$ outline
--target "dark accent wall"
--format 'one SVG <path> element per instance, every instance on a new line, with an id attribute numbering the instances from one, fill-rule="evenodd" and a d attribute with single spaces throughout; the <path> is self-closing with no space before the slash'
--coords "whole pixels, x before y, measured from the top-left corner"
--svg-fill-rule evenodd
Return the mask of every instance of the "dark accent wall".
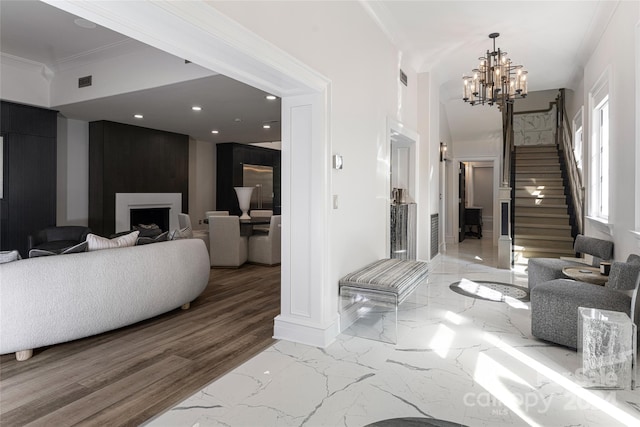
<path id="1" fill-rule="evenodd" d="M 234 187 L 243 185 L 243 163 L 273 167 L 274 214 L 280 215 L 281 211 L 281 151 L 277 150 L 236 143 L 222 143 L 217 145 L 217 169 L 216 210 L 228 210 L 233 215 L 241 215 Z"/>
<path id="2" fill-rule="evenodd" d="M 185 135 L 107 121 L 98 121 L 89 123 L 89 226 L 95 233 L 105 236 L 115 233 L 115 193 L 182 193 L 182 212 L 188 212 L 188 193 L 189 137 Z"/>
<path id="3" fill-rule="evenodd" d="M 4 195 L 0 203 L 0 250 L 18 250 L 23 258 L 27 258 L 27 236 L 47 227 L 56 225 L 57 111 L 2 101 L 0 107 L 0 133 L 3 138 L 3 183 Z"/>

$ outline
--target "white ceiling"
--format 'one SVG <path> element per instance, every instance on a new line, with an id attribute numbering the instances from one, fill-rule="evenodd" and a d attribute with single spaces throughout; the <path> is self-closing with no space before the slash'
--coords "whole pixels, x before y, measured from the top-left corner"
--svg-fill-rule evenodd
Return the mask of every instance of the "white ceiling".
<path id="1" fill-rule="evenodd" d="M 251 143 L 280 141 L 281 99 L 267 100 L 265 92 L 221 75 L 207 77 L 159 87 L 65 105 L 50 105 L 66 117 L 86 121 L 107 120 L 185 134 L 202 141 Z M 139 50 L 149 50 L 148 46 L 100 26 L 89 30 L 73 23 L 76 17 L 44 3 L 32 0 L 14 1 L 1 0 L 0 5 L 0 49 L 3 53 L 44 64 L 52 73 L 107 57 L 114 57 Z M 133 117 L 133 113 L 141 113 L 145 117 L 141 120 Z M 195 105 L 202 107 L 202 111 L 195 112 L 190 108 Z M 267 121 L 270 125 L 269 130 L 262 127 Z M 214 129 L 219 130 L 218 135 L 210 133 Z"/>
<path id="2" fill-rule="evenodd" d="M 361 4 L 401 50 L 418 72 L 430 72 L 442 84 L 441 95 L 451 123 L 460 108 L 470 108 L 459 100 L 461 77 L 477 66 L 477 60 L 491 45 L 488 33 L 500 32 L 496 45 L 508 53 L 515 63 L 524 65 L 529 72 L 530 91 L 573 87 L 579 78 L 579 73 L 605 28 L 618 2 L 605 0 L 591 1 L 362 1 Z M 188 133 L 203 140 L 251 142 L 280 140 L 279 121 L 268 135 L 260 125 L 263 121 L 279 120 L 280 102 L 265 103 L 265 93 L 222 76 L 216 76 L 188 82 L 66 106 L 54 106 L 69 117 L 90 120 L 104 119 L 130 123 L 137 123 L 122 113 L 136 107 L 145 115 L 144 126 Z M 74 17 L 49 5 L 34 0 L 18 1 L 1 0 L 0 4 L 2 52 L 46 64 L 54 73 L 70 62 L 134 50 L 142 45 L 104 27 L 88 30 L 73 24 Z M 201 104 L 205 109 L 196 117 L 189 108 L 194 104 Z M 213 137 L 209 131 L 215 127 L 221 129 L 221 136 Z M 474 115 L 465 111 L 465 123 L 473 122 Z M 457 126 L 450 126 L 455 141 Z"/>

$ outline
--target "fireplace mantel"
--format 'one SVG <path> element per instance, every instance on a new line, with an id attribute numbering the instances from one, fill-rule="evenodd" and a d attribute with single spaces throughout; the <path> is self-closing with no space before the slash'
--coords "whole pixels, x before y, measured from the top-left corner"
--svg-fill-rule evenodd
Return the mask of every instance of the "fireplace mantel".
<path id="1" fill-rule="evenodd" d="M 178 214 L 182 209 L 182 193 L 115 193 L 115 229 L 116 233 L 129 230 L 131 229 L 130 214 L 130 209 L 155 208 L 169 208 L 169 225 L 171 230 L 178 228 Z"/>

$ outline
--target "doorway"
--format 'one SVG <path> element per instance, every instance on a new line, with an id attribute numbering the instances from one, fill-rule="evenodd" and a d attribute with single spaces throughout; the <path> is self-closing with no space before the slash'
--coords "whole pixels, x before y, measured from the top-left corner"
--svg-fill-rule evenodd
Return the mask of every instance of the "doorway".
<path id="1" fill-rule="evenodd" d="M 330 113 L 329 90 L 330 80 L 234 21 L 204 2 L 135 2 L 135 7 L 129 2 L 79 2 L 67 0 L 45 0 L 49 4 L 167 52 L 282 98 L 282 253 L 281 276 L 281 313 L 274 321 L 274 337 L 321 347 L 327 346 L 339 333 L 339 320 L 337 306 L 337 289 L 330 280 L 329 247 L 329 218 L 330 198 L 328 117 Z"/>
<path id="2" fill-rule="evenodd" d="M 455 192 L 453 199 L 457 202 L 450 207 L 456 211 L 450 218 L 454 220 L 453 229 L 458 231 L 458 243 L 470 237 L 478 238 L 480 233 L 483 239 L 492 239 L 493 245 L 497 245 L 499 236 L 498 227 L 493 225 L 499 223 L 499 218 L 495 218 L 494 212 L 498 212 L 498 195 L 497 191 L 499 184 L 499 158 L 477 157 L 479 158 L 458 158 L 453 160 L 458 169 L 454 175 L 453 188 Z M 471 227 L 466 214 L 467 208 L 477 211 L 481 207 L 482 228 Z"/>
<path id="3" fill-rule="evenodd" d="M 417 217 L 418 207 L 416 201 L 417 197 L 417 145 L 418 137 L 417 133 L 403 126 L 391 119 L 388 119 L 389 178 L 388 183 L 389 195 L 386 219 L 386 252 L 391 258 L 416 259 L 418 246 Z"/>

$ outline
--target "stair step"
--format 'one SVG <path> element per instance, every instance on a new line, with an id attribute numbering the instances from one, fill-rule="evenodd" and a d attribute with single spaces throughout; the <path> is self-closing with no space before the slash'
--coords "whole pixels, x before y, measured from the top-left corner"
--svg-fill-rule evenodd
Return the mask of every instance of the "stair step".
<path id="1" fill-rule="evenodd" d="M 521 166 L 538 165 L 556 165 L 560 168 L 560 163 L 558 158 L 540 159 L 532 159 L 524 157 L 520 158 L 516 158 L 516 168 L 520 168 Z"/>
<path id="2" fill-rule="evenodd" d="M 567 235 L 557 234 L 534 234 L 516 233 L 515 239 L 519 239 L 541 241 L 549 240 L 553 241 L 557 241 L 570 242 L 573 246 L 574 238 L 568 233 Z M 565 230 L 569 232 L 569 229 Z"/>
<path id="3" fill-rule="evenodd" d="M 538 239 L 524 238 L 518 235 L 514 236 L 514 246 L 521 246 L 525 248 L 533 247 L 566 251 L 573 251 L 573 242 L 571 239 L 567 240 L 561 240 L 556 238 L 552 236 L 547 239 Z"/>
<path id="4" fill-rule="evenodd" d="M 551 171 L 547 170 L 542 172 L 538 171 L 516 171 L 516 180 L 529 179 L 556 179 L 562 181 L 562 175 L 560 171 Z"/>
<path id="5" fill-rule="evenodd" d="M 541 198 L 537 198 L 534 196 L 527 197 L 516 197 L 515 203 L 514 205 L 516 208 L 521 207 L 532 207 L 541 206 L 551 208 L 567 208 L 566 201 L 564 196 L 553 196 Z"/>
<path id="6" fill-rule="evenodd" d="M 516 165 L 516 170 L 515 168 L 516 173 L 526 172 L 527 173 L 543 173 L 554 172 L 561 173 L 561 169 L 560 169 L 559 165 L 545 164 L 533 164 L 529 165 Z"/>
<path id="7" fill-rule="evenodd" d="M 563 256 L 568 256 L 572 257 L 575 256 L 575 252 L 572 250 L 569 251 L 565 250 L 561 250 L 542 248 L 535 248 L 529 247 L 531 248 L 514 249 L 514 256 L 518 258 L 559 258 Z"/>
<path id="8" fill-rule="evenodd" d="M 553 225 L 570 225 L 569 220 L 569 214 L 541 214 L 519 213 L 516 211 L 515 213 L 514 224 L 518 226 L 518 224 L 527 223 L 538 223 L 546 225 L 544 226 Z"/>
<path id="9" fill-rule="evenodd" d="M 559 156 L 557 152 L 550 152 L 528 153 L 520 153 L 516 152 L 515 157 L 516 161 L 528 159 L 527 160 L 537 159 L 558 160 Z"/>
<path id="10" fill-rule="evenodd" d="M 515 205 L 515 216 L 524 215 L 554 215 L 567 214 L 567 205 L 556 207 L 543 205 L 525 206 L 519 206 Z"/>
<path id="11" fill-rule="evenodd" d="M 542 185 L 538 186 L 529 185 L 525 187 L 520 188 L 516 187 L 516 197 L 536 197 L 541 196 L 553 198 L 564 198 L 564 187 L 550 188 Z"/>
<path id="12" fill-rule="evenodd" d="M 520 146 L 515 147 L 516 152 L 531 152 L 552 151 L 557 152 L 557 146 L 553 143 L 549 143 L 551 144 L 545 144 L 529 146 L 524 146 L 518 145 Z"/>
<path id="13" fill-rule="evenodd" d="M 531 186 L 531 185 L 540 186 L 562 186 L 563 182 L 561 178 L 516 178 L 516 187 Z"/>
<path id="14" fill-rule="evenodd" d="M 521 221 L 517 223 L 514 223 L 515 227 L 517 233 L 525 233 L 524 229 L 529 230 L 526 234 L 539 234 L 535 231 L 542 231 L 543 233 L 549 230 L 571 230 L 571 226 L 564 224 L 543 224 L 539 222 L 531 222 Z"/>

